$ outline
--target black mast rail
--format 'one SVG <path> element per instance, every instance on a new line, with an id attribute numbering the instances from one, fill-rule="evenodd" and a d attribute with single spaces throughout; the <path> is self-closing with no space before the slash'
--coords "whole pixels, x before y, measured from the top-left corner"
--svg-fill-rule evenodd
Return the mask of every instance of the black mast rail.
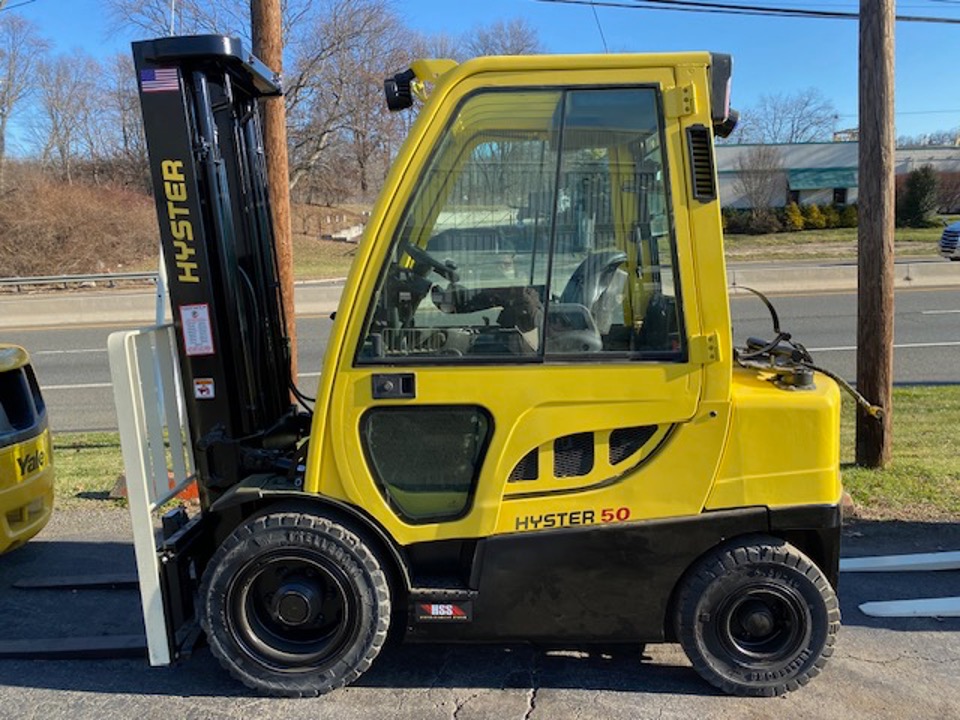
<path id="1" fill-rule="evenodd" d="M 296 414 L 288 396 L 291 385 L 289 347 L 282 310 L 268 195 L 258 98 L 281 94 L 279 80 L 261 61 L 244 52 L 240 40 L 219 36 L 169 37 L 134 43 L 133 47 L 172 310 L 191 437 L 196 438 L 194 450 L 203 509 L 255 467 L 260 449 L 290 451 L 297 441 Z"/>

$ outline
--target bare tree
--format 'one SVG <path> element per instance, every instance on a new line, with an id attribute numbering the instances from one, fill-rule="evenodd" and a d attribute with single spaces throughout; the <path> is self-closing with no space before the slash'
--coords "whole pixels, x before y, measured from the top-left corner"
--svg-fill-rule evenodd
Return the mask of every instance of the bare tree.
<path id="1" fill-rule="evenodd" d="M 459 61 L 466 59 L 466 49 L 462 38 L 456 37 L 442 32 L 436 34 L 419 36 L 414 38 L 411 48 L 413 55 L 417 57 L 445 59 L 447 58 Z"/>
<path id="2" fill-rule="evenodd" d="M 766 215 L 786 190 L 786 178 L 781 155 L 775 147 L 764 145 L 758 145 L 742 151 L 737 160 L 737 175 L 734 185 L 734 190 L 747 200 L 754 220 Z"/>
<path id="3" fill-rule="evenodd" d="M 838 117 L 835 105 L 816 88 L 809 88 L 794 94 L 784 94 L 762 95 L 757 106 L 745 109 L 734 135 L 738 142 L 746 142 L 772 144 L 781 143 L 797 143 L 831 139 Z"/>
<path id="4" fill-rule="evenodd" d="M 515 18 L 510 20 L 498 20 L 487 26 L 477 28 L 463 36 L 463 44 L 469 56 L 534 54 L 544 51 L 536 28 L 522 18 Z"/>
<path id="5" fill-rule="evenodd" d="M 391 114 L 385 109 L 382 93 L 382 78 L 408 67 L 416 57 L 430 56 L 463 59 L 472 55 L 529 53 L 543 50 L 535 29 L 524 20 L 499 21 L 456 39 L 441 35 L 410 40 L 410 34 L 388 0 L 285 0 L 284 11 L 286 58 L 284 83 L 290 158 L 290 187 L 302 198 L 342 199 L 352 194 L 368 196 L 382 180 L 400 140 L 408 129 L 412 114 Z M 249 4 L 235 0 L 177 0 L 176 30 L 180 33 L 223 32 L 247 37 Z M 170 0 L 107 0 L 117 25 L 139 28 L 153 34 L 166 34 L 170 25 Z"/>
<path id="6" fill-rule="evenodd" d="M 369 190 L 370 162 L 390 140 L 392 126 L 382 99 L 383 77 L 408 65 L 412 59 L 403 50 L 402 26 L 385 0 L 329 0 L 313 20 L 312 32 L 296 45 L 292 72 L 287 88 L 291 144 L 291 189 L 306 180 L 309 174 L 326 173 L 337 186 L 344 173 L 329 164 L 340 158 L 351 155 L 356 163 L 353 174 L 358 180 L 362 194 Z M 350 150 L 335 149 L 335 145 L 346 145 Z"/>
<path id="7" fill-rule="evenodd" d="M 171 0 L 106 0 L 114 29 L 136 28 L 152 36 L 161 36 L 169 34 L 172 28 L 174 34 L 181 35 L 204 33 L 221 33 L 241 38 L 250 46 L 251 37 L 250 10 L 249 2 L 238 0 L 176 0 L 175 13 L 171 19 Z M 285 46 L 292 44 L 296 38 L 301 37 L 305 34 L 298 31 L 304 19 L 312 13 L 313 0 L 283 0 L 283 30 Z"/>
<path id="8" fill-rule="evenodd" d="M 32 130 L 41 148 L 41 159 L 44 164 L 56 167 L 62 178 L 69 183 L 72 179 L 72 171 L 76 160 L 85 155 L 89 157 L 92 147 L 84 144 L 84 131 L 97 105 L 97 90 L 93 80 L 99 76 L 98 64 L 90 57 L 61 55 L 52 60 L 39 62 L 37 72 L 40 112 L 39 121 Z M 91 135 L 87 133 L 86 140 L 90 140 Z"/>
<path id="9" fill-rule="evenodd" d="M 89 88 L 88 100 L 80 110 L 81 122 L 77 130 L 78 146 L 87 176 L 97 183 L 110 183 L 149 191 L 150 183 L 145 140 L 140 112 L 138 91 L 132 58 L 126 54 L 119 54 L 100 63 L 98 73 L 99 81 L 96 88 Z"/>
<path id="10" fill-rule="evenodd" d="M 47 49 L 48 43 L 40 38 L 35 25 L 21 17 L 10 13 L 1 13 L 0 18 L 0 189 L 3 189 L 3 167 L 6 154 L 6 140 L 9 121 L 13 113 L 31 90 L 36 66 Z"/>
<path id="11" fill-rule="evenodd" d="M 960 209 L 960 172 L 941 172 L 939 175 L 938 196 L 939 212 L 944 213 L 954 213 Z"/>
<path id="12" fill-rule="evenodd" d="M 960 127 L 947 130 L 940 130 L 929 133 L 912 136 L 906 135 L 898 136 L 896 142 L 897 147 L 934 146 L 955 146 L 960 145 Z"/>
<path id="13" fill-rule="evenodd" d="M 199 0 L 178 0 L 175 6 L 175 16 L 171 18 L 171 0 L 107 0 L 110 16 L 115 28 L 128 27 L 136 28 L 152 36 L 161 36 L 169 34 L 172 26 L 174 34 L 222 33 L 237 35 L 249 39 L 249 3 L 226 0 L 203 1 Z"/>

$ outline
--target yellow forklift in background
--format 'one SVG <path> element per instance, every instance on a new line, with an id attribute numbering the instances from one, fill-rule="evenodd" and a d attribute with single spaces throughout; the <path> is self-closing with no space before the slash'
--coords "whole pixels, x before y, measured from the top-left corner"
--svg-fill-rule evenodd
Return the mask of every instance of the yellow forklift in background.
<path id="1" fill-rule="evenodd" d="M 40 532 L 50 519 L 54 497 L 54 477 L 52 448 L 45 405 L 26 350 L 16 345 L 0 344 L 0 554 L 20 546 Z"/>
<path id="2" fill-rule="evenodd" d="M 351 683 L 371 665 L 391 633 L 413 642 L 532 642 L 558 648 L 679 641 L 702 677 L 730 694 L 775 695 L 797 688 L 817 674 L 831 654 L 841 619 L 835 594 L 840 540 L 839 391 L 786 333 L 733 347 L 712 140 L 731 131 L 729 56 L 702 52 L 638 55 L 489 57 L 464 62 L 420 61 L 384 83 L 391 110 L 422 103 L 369 220 L 335 316 L 316 398 L 305 398 L 292 381 L 275 265 L 256 101 L 281 91 L 273 74 L 231 38 L 208 36 L 135 42 L 134 49 L 174 320 L 175 347 L 200 498 L 200 513 L 168 518 L 157 550 L 168 654 L 175 659 L 192 625 L 201 627 L 215 656 L 236 678 L 263 693 L 310 697 Z"/>

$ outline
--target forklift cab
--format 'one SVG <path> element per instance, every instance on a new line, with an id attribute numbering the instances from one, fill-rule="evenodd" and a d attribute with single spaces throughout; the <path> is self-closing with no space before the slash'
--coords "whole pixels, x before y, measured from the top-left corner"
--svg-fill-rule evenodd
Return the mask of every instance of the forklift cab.
<path id="1" fill-rule="evenodd" d="M 375 215 L 383 224 L 369 229 L 357 263 L 372 269 L 344 293 L 359 300 L 337 312 L 344 344 L 328 353 L 324 376 L 330 378 L 331 416 L 343 421 L 325 426 L 341 452 L 311 454 L 305 485 L 327 494 L 330 478 L 343 478 L 345 499 L 361 504 L 392 532 L 411 541 L 533 530 L 546 498 L 564 519 L 600 517 L 604 511 L 649 518 L 696 513 L 702 508 L 712 471 L 680 472 L 698 446 L 716 461 L 730 407 L 722 401 L 728 379 L 716 371 L 708 394 L 701 391 L 713 360 L 700 351 L 708 335 L 724 353 L 726 316 L 718 307 L 703 315 L 702 293 L 717 292 L 717 268 L 698 278 L 694 255 L 685 130 L 708 137 L 709 108 L 677 117 L 678 78 L 652 58 L 639 67 L 570 70 L 571 58 L 511 60 L 523 69 L 503 80 L 469 62 L 447 73 L 431 94 L 444 96 L 440 111 L 422 115 L 412 134 L 431 150 L 411 157 Z M 499 271 L 505 248 L 514 257 L 511 273 Z M 696 80 L 704 97 L 708 79 L 705 61 Z M 708 235 L 717 224 L 700 229 L 704 244 L 720 242 Z M 689 423 L 705 409 L 709 422 Z M 682 487 L 657 479 L 674 476 Z"/>

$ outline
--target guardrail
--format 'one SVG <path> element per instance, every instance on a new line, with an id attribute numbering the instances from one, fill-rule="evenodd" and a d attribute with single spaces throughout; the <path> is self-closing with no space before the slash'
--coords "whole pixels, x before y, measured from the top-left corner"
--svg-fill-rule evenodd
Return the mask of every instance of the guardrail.
<path id="1" fill-rule="evenodd" d="M 14 287 L 19 292 L 23 287 L 47 285 L 57 285 L 65 287 L 71 284 L 82 284 L 86 283 L 101 284 L 111 287 L 118 281 L 148 281 L 156 283 L 158 272 L 122 272 L 120 273 L 110 273 L 79 275 L 67 275 L 0 278 L 0 287 Z"/>

